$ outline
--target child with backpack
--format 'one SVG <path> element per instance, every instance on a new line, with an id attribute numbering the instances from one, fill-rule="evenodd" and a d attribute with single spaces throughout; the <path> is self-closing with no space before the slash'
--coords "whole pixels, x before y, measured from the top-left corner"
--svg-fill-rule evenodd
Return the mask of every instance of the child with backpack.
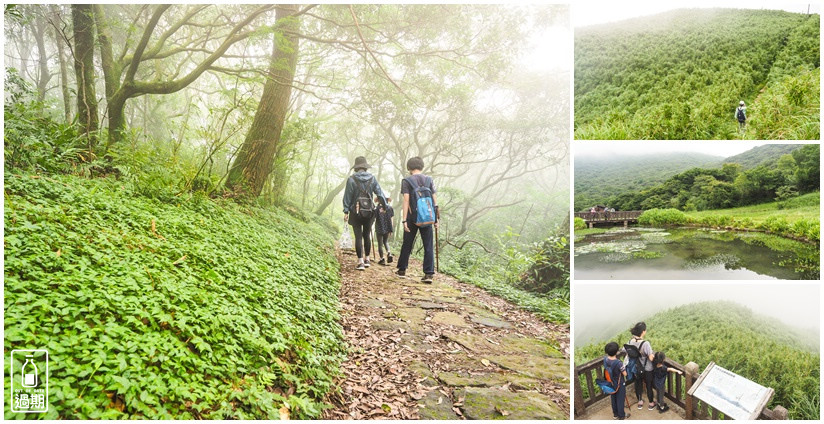
<path id="1" fill-rule="evenodd" d="M 656 352 L 653 361 L 654 368 L 653 372 L 654 384 L 656 390 L 659 413 L 663 413 L 670 409 L 664 400 L 665 383 L 669 372 L 675 372 L 673 373 L 683 374 L 681 371 L 674 368 L 670 368 L 663 364 L 663 363 L 666 358 L 664 352 Z"/>
<path id="2" fill-rule="evenodd" d="M 409 258 L 412 252 L 417 233 L 420 232 L 424 250 L 424 257 L 423 266 L 424 276 L 421 281 L 429 284 L 433 283 L 434 272 L 433 227 L 437 228 L 438 224 L 437 219 L 436 192 L 432 178 L 422 173 L 424 162 L 420 157 L 413 157 L 407 161 L 407 169 L 410 173 L 409 177 L 403 179 L 401 185 L 401 191 L 403 195 L 402 220 L 404 227 L 403 243 L 398 261 L 396 274 L 401 277 L 405 276 Z"/>
<path id="3" fill-rule="evenodd" d="M 356 269 L 361 271 L 370 266 L 369 257 L 371 250 L 371 228 L 375 215 L 375 205 L 372 201 L 373 192 L 380 203 L 386 208 L 386 200 L 380 187 L 375 177 L 367 171 L 371 167 L 363 156 L 355 158 L 355 163 L 352 168 L 356 172 L 348 178 L 343 198 L 344 221 L 349 223 L 353 228 L 355 236 L 355 245 L 358 262 Z"/>
<path id="4" fill-rule="evenodd" d="M 656 405 L 653 399 L 653 351 L 648 341 L 643 339 L 647 331 L 645 322 L 638 322 L 630 331 L 632 335 L 632 339 L 624 345 L 624 349 L 627 353 L 625 365 L 628 372 L 628 381 L 635 381 L 635 391 L 638 402 L 638 410 L 643 408 L 643 391 L 645 384 L 649 405 L 649 410 L 654 410 Z"/>
<path id="5" fill-rule="evenodd" d="M 627 374 L 623 362 L 616 358 L 620 347 L 616 342 L 610 342 L 605 345 L 604 372 L 605 378 L 611 382 L 611 387 L 614 391 L 610 395 L 611 404 L 614 418 L 619 420 L 623 420 L 630 417 L 630 414 L 625 412 L 624 405 L 626 394 L 625 382 Z"/>
<path id="6" fill-rule="evenodd" d="M 392 200 L 390 197 L 386 197 L 386 206 L 379 208 L 375 228 L 377 237 L 380 259 L 378 263 L 380 265 L 385 265 L 393 262 L 393 257 L 389 249 L 388 241 L 389 237 L 393 232 L 393 224 L 392 219 L 394 215 L 394 211 L 391 205 Z M 384 248 L 386 251 L 386 259 L 384 256 Z M 376 197 L 374 202 L 378 202 L 378 198 Z"/>

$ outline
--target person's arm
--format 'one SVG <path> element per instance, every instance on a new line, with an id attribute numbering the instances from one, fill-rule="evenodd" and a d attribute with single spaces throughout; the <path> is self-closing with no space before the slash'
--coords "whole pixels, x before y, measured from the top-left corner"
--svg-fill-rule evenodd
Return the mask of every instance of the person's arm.
<path id="1" fill-rule="evenodd" d="M 668 370 L 666 371 L 671 372 L 678 373 L 679 375 L 683 374 L 683 372 L 677 369 L 672 367 L 668 367 Z"/>
<path id="2" fill-rule="evenodd" d="M 402 215 L 402 221 L 405 232 L 410 232 L 408 225 L 407 220 L 411 212 L 409 201 L 410 197 L 409 193 L 403 193 L 403 207 L 401 217 Z"/>
<path id="3" fill-rule="evenodd" d="M 436 214 L 435 218 L 435 222 L 434 224 L 436 228 L 439 226 L 439 209 L 437 203 L 436 195 L 433 191 L 432 196 L 433 202 L 435 209 Z"/>

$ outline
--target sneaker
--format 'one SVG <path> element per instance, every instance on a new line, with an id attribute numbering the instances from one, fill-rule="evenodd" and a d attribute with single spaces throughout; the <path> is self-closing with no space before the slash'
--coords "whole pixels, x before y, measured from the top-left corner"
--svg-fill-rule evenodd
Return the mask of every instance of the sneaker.
<path id="1" fill-rule="evenodd" d="M 379 265 L 386 265 L 386 260 L 383 258 L 381 258 L 378 262 Z"/>
<path id="2" fill-rule="evenodd" d="M 405 277 L 405 270 L 398 269 L 395 273 L 396 275 L 401 277 Z"/>
<path id="3" fill-rule="evenodd" d="M 433 283 L 433 280 L 434 274 L 425 274 L 425 275 L 421 280 L 421 282 L 429 284 Z"/>
<path id="4" fill-rule="evenodd" d="M 639 401 L 637 405 L 637 409 L 642 410 L 643 408 L 643 401 Z"/>
<path id="5" fill-rule="evenodd" d="M 356 267 L 356 270 L 360 270 L 361 271 L 365 270 L 365 264 L 363 262 L 359 262 Z"/>
<path id="6" fill-rule="evenodd" d="M 387 253 L 387 261 L 388 263 L 392 263 L 393 261 L 393 255 L 391 253 Z"/>
<path id="7" fill-rule="evenodd" d="M 666 412 L 670 409 L 667 404 L 663 404 L 659 409 L 659 413 L 663 413 L 662 414 Z"/>
<path id="8" fill-rule="evenodd" d="M 654 410 L 657 406 L 655 402 L 651 402 L 653 403 L 650 403 L 648 408 L 650 411 Z"/>
<path id="9" fill-rule="evenodd" d="M 365 258 L 363 265 L 368 268 L 369 266 L 370 268 L 370 262 L 368 258 L 366 260 Z"/>

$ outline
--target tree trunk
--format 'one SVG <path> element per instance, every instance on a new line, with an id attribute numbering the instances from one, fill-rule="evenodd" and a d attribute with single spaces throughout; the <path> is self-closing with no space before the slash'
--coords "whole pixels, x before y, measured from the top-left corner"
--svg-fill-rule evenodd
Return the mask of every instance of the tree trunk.
<path id="1" fill-rule="evenodd" d="M 97 36 L 101 60 L 101 67 L 103 72 L 105 93 L 107 101 L 106 105 L 107 109 L 107 116 L 109 120 L 109 131 L 116 131 L 119 140 L 120 133 L 125 126 L 124 113 L 125 102 L 120 103 L 116 101 L 112 102 L 113 98 L 120 87 L 120 78 L 121 70 L 114 57 L 113 53 L 112 40 L 108 23 L 106 19 L 105 12 L 101 4 L 93 5 L 94 20 L 97 31 Z M 112 116 L 115 115 L 116 125 L 112 125 Z M 113 103 L 118 109 L 112 110 Z M 109 141 L 113 138 L 109 136 Z"/>
<path id="2" fill-rule="evenodd" d="M 46 21 L 40 10 L 35 11 L 33 34 L 35 39 L 38 55 L 38 74 L 37 85 L 38 101 L 41 102 L 45 101 L 46 90 L 52 75 L 49 69 L 47 53 L 45 48 L 46 26 Z"/>
<path id="3" fill-rule="evenodd" d="M 53 30 L 54 40 L 56 45 L 60 71 L 60 82 L 64 108 L 64 113 L 67 124 L 72 121 L 71 97 L 68 82 L 68 72 L 64 47 L 64 39 L 60 29 L 59 30 L 56 25 L 52 28 Z M 51 5 L 51 13 L 56 21 L 60 15 L 56 5 Z"/>
<path id="4" fill-rule="evenodd" d="M 330 205 L 337 195 L 345 188 L 348 177 L 342 179 L 342 181 L 339 185 L 334 188 L 329 192 L 320 205 L 315 211 L 315 214 L 320 215 L 324 212 L 326 208 Z"/>
<path id="5" fill-rule="evenodd" d="M 73 30 L 75 47 L 74 52 L 74 64 L 77 83 L 77 116 L 81 131 L 87 137 L 90 154 L 96 145 L 96 132 L 98 128 L 98 118 L 97 103 L 95 91 L 94 70 L 94 23 L 92 17 L 92 6 L 87 4 L 73 4 L 72 9 Z"/>
<path id="6" fill-rule="evenodd" d="M 282 5 L 276 12 L 277 25 L 271 62 L 262 96 L 251 127 L 240 149 L 227 178 L 227 188 L 244 196 L 255 197 L 259 195 L 272 170 L 279 141 L 287 114 L 298 54 L 298 39 L 296 35 L 297 18 L 292 17 L 298 10 L 297 5 Z"/>

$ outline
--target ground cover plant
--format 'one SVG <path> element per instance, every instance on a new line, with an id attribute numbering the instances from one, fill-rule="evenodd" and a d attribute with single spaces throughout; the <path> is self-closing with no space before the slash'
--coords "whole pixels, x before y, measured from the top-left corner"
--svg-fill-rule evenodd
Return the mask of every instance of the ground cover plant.
<path id="1" fill-rule="evenodd" d="M 735 303 L 718 301 L 696 303 L 676 307 L 659 312 L 650 317 L 637 317 L 646 322 L 649 330 L 646 337 L 656 351 L 664 351 L 668 357 L 682 364 L 695 361 L 702 371 L 711 360 L 725 368 L 767 387 L 772 387 L 776 392 L 769 406 L 781 405 L 788 409 L 791 419 L 818 419 L 820 396 L 819 387 L 820 371 L 817 335 L 792 328 Z M 631 337 L 628 330 L 607 340 L 599 341 L 575 349 L 575 361 L 577 365 L 603 356 L 603 347 L 609 340 L 622 344 Z M 802 327 L 809 323 L 797 323 Z"/>
<path id="2" fill-rule="evenodd" d="M 575 29 L 575 139 L 721 139 L 744 138 L 769 139 L 818 139 L 820 134 L 819 99 L 820 85 L 819 16 L 770 10 L 684 9 L 615 23 Z M 741 99 L 748 105 L 748 129 L 740 132 L 733 113 Z"/>
<path id="3" fill-rule="evenodd" d="M 130 185 L 113 179 L 88 179 L 64 175 L 46 176 L 6 173 L 5 178 L 5 305 L 5 349 L 46 348 L 51 353 L 50 385 L 52 405 L 46 418 L 248 418 L 278 418 L 283 413 L 302 418 L 319 417 L 324 395 L 329 392 L 345 352 L 336 308 L 339 280 L 329 232 L 315 224 L 305 223 L 281 211 L 239 206 L 230 202 L 220 205 L 200 196 L 185 195 L 172 204 L 136 195 Z M 24 418 L 11 413 L 6 402 L 5 418 Z"/>

